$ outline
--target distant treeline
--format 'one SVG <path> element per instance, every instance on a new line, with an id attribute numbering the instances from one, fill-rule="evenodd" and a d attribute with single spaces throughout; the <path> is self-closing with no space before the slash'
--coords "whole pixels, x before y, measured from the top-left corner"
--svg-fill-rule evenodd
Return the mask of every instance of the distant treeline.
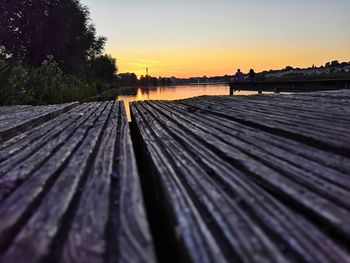
<path id="1" fill-rule="evenodd" d="M 288 66 L 280 70 L 273 70 L 265 71 L 254 74 L 254 81 L 292 80 L 336 79 L 350 79 L 350 62 L 343 62 L 341 63 L 336 60 L 327 63 L 319 67 L 314 66 L 314 65 L 308 68 L 295 68 Z M 118 75 L 118 83 L 122 86 L 135 86 L 139 85 L 144 86 L 160 86 L 177 85 L 202 84 L 229 83 L 234 76 L 234 71 L 233 74 L 229 75 L 209 77 L 205 76 L 188 78 L 175 78 L 177 77 L 165 78 L 160 77 L 158 78 L 147 76 L 141 76 L 139 80 L 135 73 L 124 73 Z M 245 78 L 250 79 L 249 73 L 246 71 Z"/>
<path id="2" fill-rule="evenodd" d="M 157 77 L 159 78 L 148 76 L 142 76 L 138 79 L 136 74 L 132 73 L 123 73 L 118 75 L 118 83 L 122 86 L 163 86 L 180 85 L 184 85 L 202 83 L 218 83 L 227 82 L 234 76 L 227 75 L 223 76 L 211 77 L 205 77 L 207 76 L 201 77 L 187 78 L 165 77 Z"/>
<path id="3" fill-rule="evenodd" d="M 75 100 L 86 100 L 100 93 L 114 85 L 117 80 L 116 75 L 117 71 L 116 60 L 110 56 L 103 54 L 106 38 L 102 36 L 97 36 L 95 27 L 90 21 L 88 8 L 76 0 L 56 0 L 34 1 L 13 0 L 0 2 L 0 104 L 41 104 L 65 102 Z"/>
<path id="4" fill-rule="evenodd" d="M 310 67 L 306 68 L 295 68 L 291 66 L 287 66 L 280 70 L 272 70 L 260 72 L 255 74 L 254 80 L 257 81 L 289 80 L 296 80 L 319 79 L 350 79 L 350 62 L 339 62 L 335 59 L 334 61 L 328 62 L 324 65 L 317 67 L 314 65 Z M 212 77 L 205 77 L 207 76 L 184 79 L 176 79 L 177 84 L 190 84 L 199 82 L 200 83 L 229 83 L 230 79 L 234 77 L 234 72 L 233 75 L 218 76 Z M 249 77 L 249 73 L 245 71 L 245 75 L 248 80 Z"/>
<path id="5" fill-rule="evenodd" d="M 148 76 L 141 76 L 139 79 L 135 73 L 123 73 L 118 75 L 118 84 L 121 86 L 167 86 L 174 85 L 174 76 L 173 78 L 169 78 L 159 77 L 159 78 Z"/>
<path id="6" fill-rule="evenodd" d="M 339 62 L 335 60 L 319 67 L 314 66 L 314 65 L 308 68 L 295 68 L 288 66 L 280 70 L 272 70 L 254 73 L 254 81 L 286 80 L 331 79 L 350 79 L 350 62 Z M 229 83 L 232 78 L 234 78 L 235 72 L 231 75 L 217 76 L 209 77 L 205 76 L 199 77 L 184 78 L 168 77 L 161 77 L 141 76 L 139 79 L 135 73 L 124 73 L 118 74 L 117 81 L 119 86 L 127 87 L 140 86 L 163 86 L 178 85 L 201 84 Z M 245 72 L 246 79 L 250 79 L 249 72 Z"/>
<path id="7" fill-rule="evenodd" d="M 267 80 L 297 80 L 320 79 L 350 79 L 350 62 L 341 62 L 334 60 L 335 61 L 328 62 L 323 65 L 319 67 L 314 65 L 310 67 L 306 68 L 296 68 L 288 66 L 281 70 L 276 70 L 264 71 L 258 74 L 258 76 L 262 77 Z"/>

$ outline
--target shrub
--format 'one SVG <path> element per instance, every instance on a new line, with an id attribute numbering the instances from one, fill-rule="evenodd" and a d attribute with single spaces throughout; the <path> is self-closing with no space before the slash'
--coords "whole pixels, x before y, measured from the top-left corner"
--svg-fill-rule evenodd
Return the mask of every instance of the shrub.
<path id="1" fill-rule="evenodd" d="M 37 68 L 31 68 L 23 66 L 20 62 L 9 63 L 3 60 L 0 60 L 0 96 L 1 94 L 0 103 L 2 105 L 25 104 L 37 105 L 61 103 L 75 101 L 85 101 L 97 94 L 96 84 L 90 84 L 74 76 L 65 76 L 60 68 L 53 58 L 49 56 L 46 60 L 42 62 L 41 66 Z"/>
<path id="2" fill-rule="evenodd" d="M 3 104 L 21 104 L 24 102 L 24 98 L 26 94 L 26 87 L 28 83 L 29 79 L 29 73 L 28 69 L 24 67 L 18 62 L 13 63 L 9 64 L 4 61 L 1 61 L 0 82 L 1 80 L 0 93 L 1 97 L 0 98 L 0 102 L 3 106 Z"/>

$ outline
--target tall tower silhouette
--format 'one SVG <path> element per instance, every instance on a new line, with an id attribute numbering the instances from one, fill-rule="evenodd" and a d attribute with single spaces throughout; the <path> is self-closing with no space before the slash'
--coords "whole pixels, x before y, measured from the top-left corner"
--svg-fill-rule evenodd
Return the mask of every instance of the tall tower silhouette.
<path id="1" fill-rule="evenodd" d="M 146 66 L 146 75 L 148 78 L 149 74 L 149 69 L 147 64 Z"/>

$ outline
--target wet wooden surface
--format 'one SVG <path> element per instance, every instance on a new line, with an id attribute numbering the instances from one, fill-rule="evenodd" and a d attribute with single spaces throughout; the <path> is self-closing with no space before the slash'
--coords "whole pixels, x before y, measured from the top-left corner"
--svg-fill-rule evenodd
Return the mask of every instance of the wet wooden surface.
<path id="1" fill-rule="evenodd" d="M 143 199 L 129 129 L 123 104 L 116 102 L 103 102 L 101 103 L 73 104 L 39 107 L 18 106 L 0 108 L 0 131 L 2 143 L 0 147 L 0 262 L 154 262 L 155 258 L 151 236 L 145 212 Z"/>
<path id="2" fill-rule="evenodd" d="M 131 106 L 132 122 L 145 158 L 144 179 L 151 181 L 159 206 L 165 211 L 164 218 L 173 234 L 182 261 L 203 262 L 350 262 L 350 89 L 341 91 L 287 95 L 281 94 L 231 97 L 227 96 L 201 97 L 171 102 L 163 101 L 133 102 Z"/>

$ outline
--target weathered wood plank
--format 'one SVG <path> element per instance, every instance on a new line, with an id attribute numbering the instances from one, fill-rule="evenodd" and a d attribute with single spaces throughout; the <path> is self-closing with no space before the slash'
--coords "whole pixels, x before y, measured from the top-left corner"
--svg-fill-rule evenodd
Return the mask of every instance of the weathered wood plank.
<path id="1" fill-rule="evenodd" d="M 45 141 L 46 138 L 51 138 L 52 134 L 58 134 L 60 130 L 64 130 L 84 115 L 93 110 L 92 105 L 94 104 L 82 104 L 63 114 L 59 118 L 55 118 L 23 133 L 20 134 L 14 138 L 8 140 L 0 145 L 0 162 L 6 159 L 29 146 L 33 148 L 34 143 L 38 142 L 39 137 L 41 139 L 40 141 Z M 44 142 L 43 145 L 46 143 Z"/>
<path id="2" fill-rule="evenodd" d="M 111 231 L 117 242 L 109 245 L 111 252 L 107 257 L 109 262 L 116 260 L 115 255 L 123 262 L 155 262 L 153 248 L 145 215 L 134 157 L 127 123 L 127 119 L 123 109 L 124 105 L 116 104 L 112 112 L 96 157 L 94 161 L 76 214 L 66 243 L 64 245 L 62 262 L 104 262 L 108 242 L 105 238 L 105 231 Z M 108 209 L 118 210 L 118 218 L 109 218 L 111 227 L 107 228 L 107 224 L 109 213 L 117 212 Z M 119 189 L 112 188 L 111 179 L 118 180 Z M 114 155 L 118 152 L 118 158 Z M 119 137 L 117 141 L 117 132 Z"/>
<path id="3" fill-rule="evenodd" d="M 176 247 L 171 248 L 179 253 L 178 259 L 185 262 L 230 262 L 234 261 L 253 262 L 350 262 L 350 251 L 347 244 L 350 240 L 350 167 L 348 133 L 350 127 L 349 108 L 350 93 L 346 90 L 333 93 L 323 92 L 318 96 L 314 94 L 300 95 L 229 97 L 202 97 L 172 102 L 158 101 L 133 103 L 131 109 L 136 138 L 140 139 L 141 145 L 135 145 L 144 159 L 143 182 L 149 181 L 160 209 L 159 215 L 172 235 L 168 237 Z M 124 106 L 117 102 L 84 104 L 57 114 L 56 118 L 43 120 L 24 132 L 0 144 L 0 262 L 155 262 L 156 258 L 145 212 L 143 198 Z M 12 108 L 0 108 L 0 129 L 17 118 L 24 119 L 28 109 L 32 109 L 29 119 L 47 114 L 63 106 L 35 107 L 28 108 L 18 106 L 12 116 L 6 116 Z M 157 231 L 154 221 L 152 230 Z"/>
<path id="4" fill-rule="evenodd" d="M 134 102 L 131 108 L 132 116 L 153 167 L 153 177 L 161 188 L 153 190 L 161 192 L 160 197 L 178 238 L 178 245 L 184 252 L 183 259 L 189 259 L 194 262 L 201 262 L 203 256 L 210 261 L 213 252 L 222 261 L 235 259 L 243 261 L 261 262 L 265 261 L 350 262 L 345 240 L 350 240 L 350 194 L 349 159 L 343 155 L 312 145 L 269 129 L 259 130 L 266 124 L 258 118 L 269 113 L 269 104 L 258 98 L 259 114 L 254 121 L 252 117 L 249 122 L 241 121 L 245 116 L 225 107 L 244 109 L 244 113 L 248 113 L 250 100 L 252 112 L 255 99 L 223 98 L 219 97 L 203 97 L 175 102 Z M 284 129 L 288 120 L 288 109 L 292 120 L 307 124 L 302 118 L 313 119 L 317 107 L 292 110 L 298 104 L 296 99 L 289 105 L 283 104 L 287 96 L 273 105 L 273 110 L 280 109 L 283 114 L 272 114 L 271 121 L 275 120 L 274 129 Z M 328 126 L 331 130 L 324 131 L 325 134 L 341 134 L 346 131 Z M 332 111 L 327 112 L 323 106 L 320 121 L 332 117 Z M 312 131 L 316 139 L 318 135 L 327 136 Z M 348 124 L 345 116 L 344 127 Z M 338 108 L 333 113 L 343 111 Z M 336 125 L 337 117 L 332 123 Z M 285 121 L 277 121 L 280 117 Z M 252 125 L 257 121 L 260 125 Z M 294 118 L 296 111 L 298 116 Z"/>
<path id="5" fill-rule="evenodd" d="M 28 111 L 30 107 L 31 108 L 34 106 L 26 105 L 15 105 L 13 106 L 1 106 L 0 109 L 0 115 L 7 115 L 11 114 L 24 110 Z"/>
<path id="6" fill-rule="evenodd" d="M 95 114 L 103 111 L 103 107 L 95 112 L 96 109 L 98 105 L 91 105 L 92 111 L 89 115 L 90 108 L 83 109 L 76 118 L 73 123 L 68 122 L 68 125 L 62 122 L 62 126 L 58 125 L 53 131 L 47 133 L 41 138 L 30 144 L 26 148 L 2 162 L 0 165 L 0 201 L 19 184 L 25 180 L 49 158 L 69 138 L 79 126 L 83 124 L 89 118 L 91 114 Z"/>
<path id="7" fill-rule="evenodd" d="M 206 225 L 204 218 L 202 218 L 198 209 L 190 196 L 190 192 L 186 191 L 185 185 L 181 183 L 181 179 L 176 174 L 175 168 L 165 154 L 164 149 L 158 144 L 159 139 L 153 137 L 148 125 L 152 124 L 152 120 L 148 115 L 140 114 L 134 103 L 131 112 L 132 110 L 132 119 L 138 126 L 140 135 L 146 142 L 148 153 L 156 169 L 157 174 L 155 175 L 160 177 L 160 184 L 162 188 L 158 189 L 159 195 L 164 194 L 163 198 L 164 205 L 170 214 L 169 219 L 174 226 L 173 230 L 177 235 L 180 246 L 183 247 L 184 253 L 183 258 L 198 262 L 207 262 L 217 260 L 221 262 L 226 262 L 225 258 L 222 254 L 218 245 L 215 241 L 213 236 Z M 183 233 L 187 233 L 185 236 Z"/>
<path id="8" fill-rule="evenodd" d="M 0 127 L 4 127 L 13 121 L 20 122 L 18 121 L 23 121 L 23 119 L 29 119 L 39 115 L 47 113 L 63 106 L 61 105 L 49 105 L 47 106 L 35 106 L 10 113 L 2 116 L 0 116 Z"/>
<path id="9" fill-rule="evenodd" d="M 50 254 L 50 246 L 58 231 L 59 225 L 62 221 L 63 217 L 67 210 L 82 179 L 84 173 L 98 141 L 103 128 L 107 120 L 111 104 L 109 102 L 108 108 L 95 116 L 93 124 L 89 128 L 82 143 L 77 148 L 67 164 L 60 173 L 55 183 L 49 191 L 45 199 L 42 200 L 39 206 L 29 220 L 20 231 L 10 247 L 6 252 L 1 259 L 4 261 L 28 262 L 37 262 Z M 10 220 L 9 224 L 14 224 Z M 33 244 L 32 240 L 37 240 Z"/>
<path id="10" fill-rule="evenodd" d="M 322 120 L 326 120 L 330 118 L 336 118 L 342 121 L 347 121 L 348 124 L 350 119 L 346 113 L 350 113 L 348 106 L 349 101 L 342 104 L 338 102 L 336 105 L 327 103 L 329 100 L 325 99 L 321 101 L 310 100 L 310 99 L 304 101 L 307 103 L 301 103 L 302 99 L 301 101 L 298 97 L 293 100 L 293 96 L 274 95 L 276 96 L 270 96 L 270 99 L 268 99 L 264 96 L 246 96 L 249 97 L 253 97 L 256 99 L 240 99 L 236 97 L 232 97 L 227 100 L 231 102 L 233 100 L 239 105 L 244 105 L 249 106 L 252 111 L 252 105 L 257 109 L 266 109 L 273 112 L 282 112 L 288 111 L 289 114 L 295 114 L 299 116 L 308 116 L 313 118 Z"/>
<path id="11" fill-rule="evenodd" d="M 188 140 L 188 145 L 193 145 L 193 154 L 195 154 L 197 158 L 198 156 L 199 155 L 204 157 L 202 158 L 207 158 L 206 163 L 211 162 L 213 163 L 211 169 L 216 170 L 218 171 L 220 167 L 218 167 L 220 163 L 219 159 L 215 160 L 215 156 L 216 152 L 215 151 L 213 156 L 209 154 L 211 153 L 206 150 L 210 148 L 209 147 L 201 146 L 204 142 L 200 142 L 196 145 L 194 140 Z M 177 136 L 185 141 L 188 136 L 190 131 L 185 131 L 188 129 L 182 129 L 185 127 L 183 127 L 177 122 L 175 122 L 175 126 L 171 125 L 171 121 L 170 120 L 166 120 L 166 127 L 168 127 L 171 132 L 169 133 L 173 133 L 177 128 L 180 134 Z M 229 167 L 228 170 L 224 171 L 221 172 L 222 175 L 228 174 L 230 169 Z M 229 181 L 225 181 L 227 182 L 223 185 L 223 187 L 228 188 L 230 184 L 229 185 Z M 316 254 L 320 254 L 317 248 L 313 251 L 312 252 Z M 159 115 L 155 118 L 157 119 L 161 119 L 163 118 Z M 161 112 L 163 111 L 149 111 L 149 113 L 152 112 L 152 113 L 157 112 Z M 326 250 L 324 251 L 326 252 L 328 248 L 324 247 L 322 248 Z M 309 225 L 308 230 L 308 231 L 312 231 Z M 297 240 L 300 242 L 305 241 L 304 239 L 300 240 Z M 172 116 L 171 119 L 177 119 Z M 220 165 L 224 166 L 224 162 Z M 218 145 L 217 146 L 218 148 L 222 148 Z M 323 241 L 324 243 L 324 239 L 322 239 Z M 217 173 L 220 174 L 220 172 Z M 153 102 L 152 105 L 154 104 Z"/>
<path id="12" fill-rule="evenodd" d="M 312 144 L 321 144 L 343 154 L 348 155 L 350 147 L 350 135 L 346 132 L 348 124 L 329 119 L 325 122 L 315 120 L 310 116 L 298 116 L 292 114 L 288 115 L 288 111 L 276 113 L 267 109 L 265 111 L 261 111 L 254 109 L 254 104 L 252 104 L 251 108 L 245 108 L 237 105 L 233 102 L 230 104 L 218 101 L 212 102 L 205 101 L 205 98 L 202 98 L 196 102 L 192 100 L 186 101 L 182 101 L 181 103 L 190 107 L 189 110 L 194 111 L 198 110 L 233 120 L 272 132 L 280 134 L 282 133 L 288 136 L 301 139 Z"/>
<path id="13" fill-rule="evenodd" d="M 237 113 L 248 115 L 254 115 L 261 118 L 274 119 L 279 123 L 291 123 L 301 129 L 304 128 L 312 128 L 317 131 L 317 128 L 324 130 L 329 134 L 333 134 L 342 133 L 346 130 L 346 126 L 349 125 L 349 120 L 346 108 L 339 108 L 339 111 L 328 109 L 328 113 L 323 113 L 321 109 L 318 109 L 318 114 L 315 110 L 314 112 L 308 111 L 299 107 L 288 107 L 275 106 L 273 100 L 268 103 L 263 104 L 259 103 L 245 102 L 244 100 L 230 99 L 230 97 L 209 97 L 203 100 L 211 107 L 220 104 L 220 106 L 216 106 L 216 109 L 225 112 Z M 336 119 L 338 114 L 344 118 L 338 119 L 337 122 L 338 126 L 331 129 L 334 121 L 330 116 L 334 116 Z M 288 104 L 284 102 L 284 106 L 288 106 Z M 308 121 L 312 120 L 312 126 Z"/>
<path id="14" fill-rule="evenodd" d="M 106 241 L 104 235 L 108 219 L 109 197 L 110 184 L 113 166 L 113 159 L 115 151 L 115 144 L 117 128 L 118 108 L 114 107 L 111 114 L 110 120 L 107 125 L 107 127 L 102 136 L 100 147 L 94 160 L 85 185 L 81 198 L 78 209 L 73 220 L 71 228 L 69 232 L 67 242 L 64 244 L 62 262 L 103 262 L 104 256 L 106 249 Z"/>
<path id="15" fill-rule="evenodd" d="M 153 102 L 163 108 L 159 111 L 169 111 L 176 116 L 185 116 L 191 118 L 191 123 L 201 123 L 217 130 L 215 133 L 220 132 L 233 138 L 238 138 L 242 141 L 263 149 L 268 152 L 266 156 L 276 156 L 280 158 L 288 160 L 290 162 L 311 172 L 317 173 L 317 177 L 320 177 L 339 185 L 343 187 L 348 187 L 348 181 L 343 181 L 348 179 L 348 174 L 350 174 L 350 163 L 348 158 L 334 154 L 330 155 L 329 151 L 324 151 L 284 137 L 279 136 L 250 127 L 237 122 L 214 115 L 199 112 L 191 113 L 187 110 L 187 107 L 178 103 L 160 102 Z"/>
<path id="16" fill-rule="evenodd" d="M 255 228 L 250 218 L 241 213 L 236 203 L 230 203 L 225 195 L 218 189 L 214 186 L 213 182 L 207 181 L 204 177 L 203 169 L 196 164 L 198 161 L 189 157 L 185 150 L 180 150 L 182 147 L 175 142 L 173 137 L 170 143 L 170 136 L 166 140 L 162 140 L 162 143 L 166 144 L 166 150 L 179 162 L 190 166 L 186 169 L 177 166 L 178 169 L 184 169 L 184 173 L 177 176 L 184 176 L 192 189 L 193 193 L 197 198 L 197 206 L 208 211 L 207 220 L 211 220 L 211 225 L 216 224 L 219 229 L 225 234 L 221 241 L 222 250 L 226 238 L 230 245 L 237 250 L 231 250 L 231 255 L 238 254 L 237 256 L 241 258 L 249 258 L 250 254 L 257 258 L 262 259 L 264 254 L 265 260 L 272 259 L 281 260 L 281 254 L 267 238 L 259 232 L 261 231 Z M 162 134 L 164 127 L 158 128 L 154 121 L 152 121 L 153 131 L 157 133 Z M 253 241 L 252 236 L 256 236 L 256 240 Z M 240 227 L 237 226 L 238 222 L 240 222 Z M 219 234 L 215 232 L 217 238 Z M 171 124 L 167 121 L 167 125 Z M 215 205 L 220 203 L 220 206 Z M 228 218 L 225 216 L 230 215 Z"/>
<path id="17" fill-rule="evenodd" d="M 115 195 L 118 200 L 111 200 L 118 204 L 119 210 L 119 220 L 115 224 L 118 243 L 119 258 L 120 262 L 156 262 L 156 258 L 154 252 L 152 240 L 149 231 L 149 227 L 147 223 L 139 177 L 130 134 L 129 126 L 124 103 L 120 105 L 119 130 L 119 140 L 117 141 L 118 153 L 117 159 L 115 165 L 118 167 L 117 172 L 119 175 L 119 194 Z M 114 263 L 113 252 L 108 261 Z M 111 241 L 110 250 L 114 250 L 115 247 Z M 111 224 L 113 229 L 113 218 Z"/>
<path id="18" fill-rule="evenodd" d="M 123 104 L 116 102 L 107 103 L 91 103 L 80 106 L 55 119 L 26 132 L 26 136 L 20 135 L 13 139 L 4 143 L 0 149 L 4 151 L 11 150 L 12 154 L 4 158 L 2 164 L 14 162 L 19 158 L 21 164 L 27 163 L 24 173 L 16 164 L 1 179 L 21 181 L 18 185 L 13 182 L 11 192 L 7 187 L 7 193 L 0 204 L 0 262 L 38 262 L 42 261 L 69 262 L 155 262 L 156 258 L 144 208 L 143 199 L 125 111 Z M 62 124 L 63 128 L 56 129 L 58 124 Z M 25 147 L 25 143 L 30 143 L 32 147 Z"/>
<path id="19" fill-rule="evenodd" d="M 217 132 L 211 128 L 211 125 L 203 126 L 197 122 L 196 125 L 190 124 L 194 121 L 190 120 L 184 123 L 177 119 L 174 129 L 176 125 L 201 138 L 205 138 L 208 146 L 217 147 L 217 152 L 221 152 L 226 157 L 230 158 L 235 162 L 251 158 L 250 163 L 255 166 L 254 170 L 259 170 L 263 173 L 260 175 L 255 172 L 257 179 L 263 181 L 264 186 L 274 182 L 278 182 L 276 187 L 282 189 L 282 185 L 286 186 L 290 185 L 294 188 L 309 194 L 307 200 L 311 202 L 313 190 L 320 197 L 314 196 L 314 204 L 310 206 L 315 207 L 314 212 L 317 214 L 319 210 L 323 212 L 328 213 L 325 208 L 321 209 L 318 205 L 324 202 L 325 197 L 339 205 L 350 210 L 349 182 L 349 178 L 339 176 L 346 185 L 347 189 L 329 183 L 325 180 L 322 180 L 312 173 L 301 169 L 297 166 L 290 165 L 287 160 L 282 160 L 275 157 L 271 158 L 271 154 L 255 146 L 241 140 L 236 140 L 235 137 L 228 136 L 224 134 L 220 134 L 220 140 L 216 140 L 215 136 Z M 334 204 L 329 212 L 336 215 Z M 300 199 L 301 195 L 297 195 L 294 200 L 303 203 Z M 238 158 L 233 152 L 240 150 Z M 270 175 L 266 181 L 264 171 Z M 277 171 L 286 177 L 282 177 L 274 172 Z M 265 164 L 274 169 L 269 171 Z M 346 223 L 344 214 L 342 223 Z M 290 156 L 291 155 L 286 155 L 286 159 Z M 273 178 L 273 174 L 278 177 Z M 261 144 L 257 141 L 257 145 Z M 230 148 L 231 144 L 234 148 Z M 209 140 L 213 141 L 212 144 Z M 253 169 L 251 172 L 254 173 Z"/>
<path id="20" fill-rule="evenodd" d="M 1 119 L 0 126 L 0 143 L 1 143 L 15 136 L 20 133 L 30 129 L 31 128 L 41 124 L 44 122 L 49 120 L 77 106 L 79 103 L 67 103 L 69 104 L 64 104 L 56 106 L 39 107 L 39 110 L 31 112 L 32 111 L 16 114 L 11 114 L 9 118 Z"/>

